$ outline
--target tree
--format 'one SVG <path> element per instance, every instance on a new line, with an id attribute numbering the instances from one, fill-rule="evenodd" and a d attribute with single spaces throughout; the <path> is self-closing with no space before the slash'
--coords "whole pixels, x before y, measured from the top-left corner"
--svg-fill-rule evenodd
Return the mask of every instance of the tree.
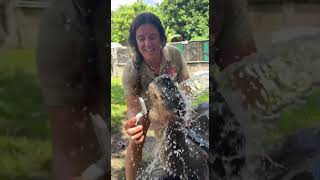
<path id="1" fill-rule="evenodd" d="M 199 37 L 208 38 L 209 36 L 208 20 L 209 20 L 209 0 L 163 0 L 163 2 L 159 5 L 161 12 L 165 28 L 169 27 L 173 31 L 177 34 L 181 35 L 183 40 L 190 40 L 194 38 L 199 39 Z"/>
<path id="2" fill-rule="evenodd" d="M 111 23 L 112 38 L 112 42 L 126 43 L 128 42 L 129 30 L 131 23 L 135 17 L 136 16 L 141 13 L 146 11 L 151 12 L 159 16 L 160 16 L 159 10 L 158 10 L 154 7 L 150 6 L 142 1 L 138 0 L 139 1 L 132 3 L 134 4 L 120 6 L 117 10 L 111 12 L 112 14 L 111 19 L 112 25 Z"/>

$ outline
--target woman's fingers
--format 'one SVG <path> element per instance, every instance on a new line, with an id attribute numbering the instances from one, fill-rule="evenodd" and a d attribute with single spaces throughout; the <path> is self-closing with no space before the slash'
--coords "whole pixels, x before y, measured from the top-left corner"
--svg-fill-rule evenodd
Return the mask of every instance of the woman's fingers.
<path id="1" fill-rule="evenodd" d="M 136 119 L 137 118 L 133 117 L 129 119 L 128 119 L 124 125 L 124 129 L 127 130 L 127 129 L 135 127 L 136 123 Z"/>
<path id="2" fill-rule="evenodd" d="M 132 136 L 131 137 L 132 140 L 139 140 L 143 134 L 143 131 L 141 131 Z"/>
<path id="3" fill-rule="evenodd" d="M 124 129 L 125 129 L 127 133 L 133 141 L 137 144 L 139 144 L 143 142 L 144 140 L 143 130 L 143 126 L 141 125 L 137 125 L 136 127 L 136 119 L 137 118 L 133 117 L 129 119 L 128 119 L 124 125 Z"/>
<path id="4" fill-rule="evenodd" d="M 137 134 L 138 133 L 143 132 L 143 126 L 142 125 L 138 125 L 138 126 L 132 128 L 128 128 L 126 131 L 129 136 L 133 136 Z"/>
<path id="5" fill-rule="evenodd" d="M 144 135 L 142 135 L 139 139 L 134 141 L 136 144 L 139 144 L 143 142 L 144 140 Z"/>

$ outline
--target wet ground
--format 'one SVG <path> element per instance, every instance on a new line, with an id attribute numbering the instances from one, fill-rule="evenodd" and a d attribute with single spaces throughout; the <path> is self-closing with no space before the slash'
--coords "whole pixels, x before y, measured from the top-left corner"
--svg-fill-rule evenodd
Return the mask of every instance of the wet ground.
<path id="1" fill-rule="evenodd" d="M 125 179 L 125 155 L 127 147 L 129 143 L 129 137 L 125 133 L 123 129 L 120 134 L 113 134 L 111 138 L 112 156 L 111 162 L 112 168 L 112 179 L 114 180 L 118 180 Z M 149 131 L 147 135 L 145 144 L 143 150 L 143 165 L 145 166 L 152 161 L 154 149 L 156 146 L 156 140 L 153 131 Z"/>

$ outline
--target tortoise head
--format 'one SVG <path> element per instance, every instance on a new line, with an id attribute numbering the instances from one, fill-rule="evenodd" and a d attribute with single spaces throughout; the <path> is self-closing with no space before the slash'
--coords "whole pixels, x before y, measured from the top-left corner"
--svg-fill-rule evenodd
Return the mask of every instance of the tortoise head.
<path id="1" fill-rule="evenodd" d="M 170 77 L 163 75 L 154 79 L 154 81 L 149 85 L 148 90 L 151 106 L 149 113 L 149 117 L 152 123 L 162 126 L 166 125 L 169 123 L 175 122 L 182 119 L 186 112 L 185 108 L 186 106 L 185 102 L 182 96 L 177 87 L 171 79 Z"/>

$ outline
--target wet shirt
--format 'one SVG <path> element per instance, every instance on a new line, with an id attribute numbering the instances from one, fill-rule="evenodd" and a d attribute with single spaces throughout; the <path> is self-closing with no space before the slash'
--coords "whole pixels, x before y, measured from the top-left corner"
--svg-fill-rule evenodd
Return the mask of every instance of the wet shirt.
<path id="1" fill-rule="evenodd" d="M 129 60 L 124 70 L 122 80 L 124 91 L 125 96 L 131 96 L 129 95 L 135 96 L 137 95 L 143 98 L 146 101 L 147 109 L 150 104 L 149 100 L 146 94 L 149 84 L 158 76 L 155 76 L 150 68 L 143 62 L 141 63 L 139 71 L 133 64 L 132 60 Z M 180 83 L 183 78 L 189 76 L 185 61 L 183 60 L 181 55 L 179 51 L 176 47 L 170 45 L 166 45 L 162 51 L 162 56 L 160 68 L 160 72 L 159 76 L 162 75 L 167 75 L 171 77 L 174 81 Z"/>

